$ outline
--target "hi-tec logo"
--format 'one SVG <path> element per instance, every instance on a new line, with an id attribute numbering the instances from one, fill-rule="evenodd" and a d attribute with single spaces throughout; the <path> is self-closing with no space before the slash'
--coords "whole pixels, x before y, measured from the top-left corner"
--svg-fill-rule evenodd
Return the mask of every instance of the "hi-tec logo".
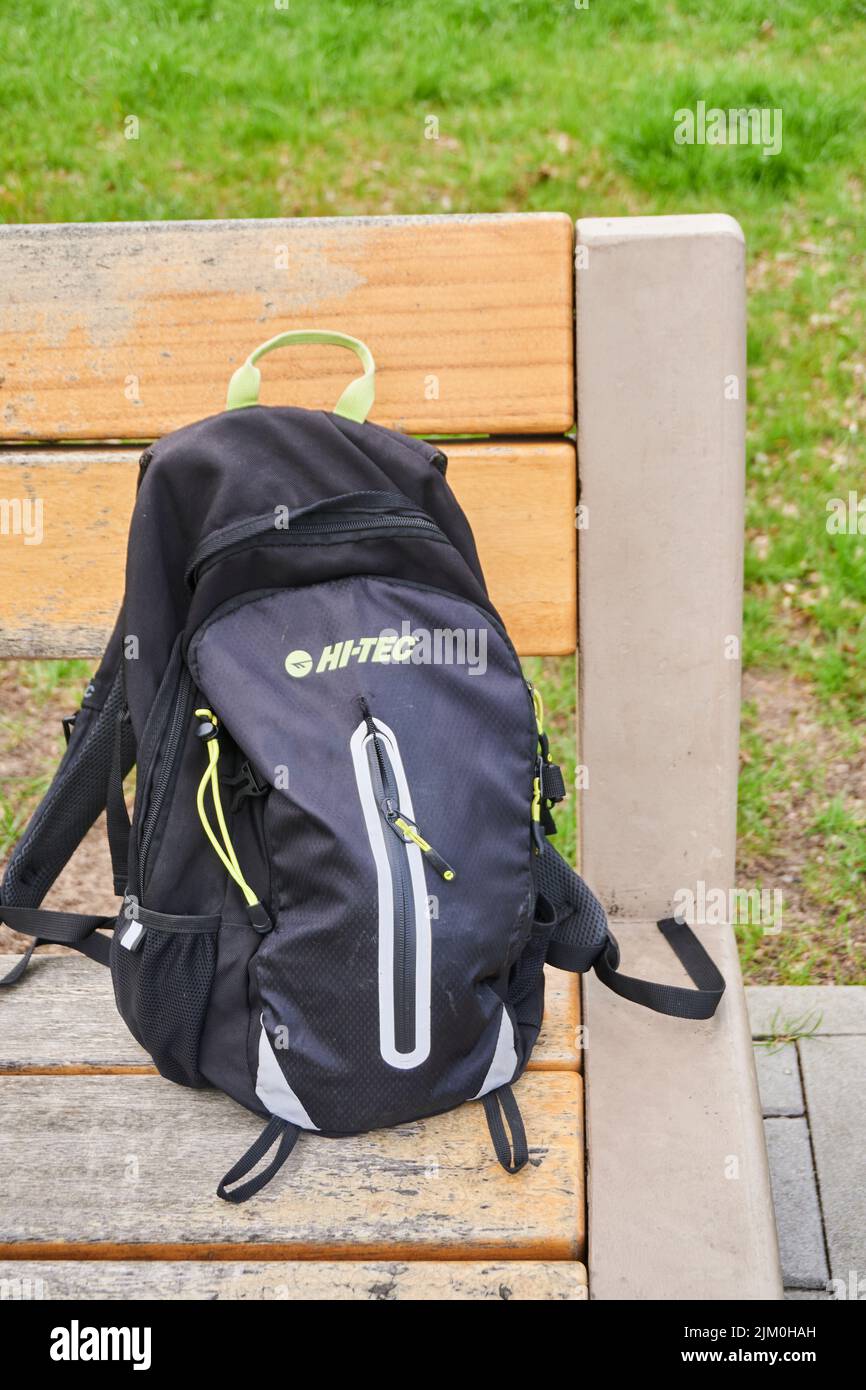
<path id="1" fill-rule="evenodd" d="M 345 668 L 352 659 L 362 665 L 368 661 L 384 663 L 408 661 L 414 642 L 414 637 L 399 638 L 392 632 L 370 637 L 349 639 L 324 647 L 315 668 L 317 672 Z M 313 668 L 313 657 L 308 651 L 297 649 L 288 654 L 285 661 L 286 672 L 293 677 L 306 676 Z"/>
<path id="2" fill-rule="evenodd" d="M 56 1361 L 121 1361 L 132 1362 L 134 1371 L 151 1369 L 151 1327 L 107 1327 L 81 1326 L 78 1320 L 74 1319 L 69 1327 L 55 1327 L 51 1333 L 50 1358 Z"/>
<path id="3" fill-rule="evenodd" d="M 304 677 L 314 671 L 318 673 L 337 671 L 353 664 L 381 663 L 385 664 L 466 665 L 470 675 L 482 674 L 486 669 L 487 629 L 412 629 L 408 622 L 403 622 L 401 634 L 394 629 L 386 629 L 374 636 L 350 638 L 325 646 L 317 657 L 306 649 L 294 649 L 285 658 L 285 669 L 292 678 Z"/>

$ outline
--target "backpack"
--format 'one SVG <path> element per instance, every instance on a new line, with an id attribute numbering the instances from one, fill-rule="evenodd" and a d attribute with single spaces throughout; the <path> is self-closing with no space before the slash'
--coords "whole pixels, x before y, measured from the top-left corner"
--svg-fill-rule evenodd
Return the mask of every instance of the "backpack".
<path id="1" fill-rule="evenodd" d="M 118 1010 L 163 1077 L 187 1087 L 215 1086 L 267 1121 L 261 1137 L 219 1183 L 219 1197 L 243 1202 L 275 1175 L 304 1129 L 336 1137 L 412 1121 L 480 1100 L 497 1158 L 511 1174 L 525 1166 L 529 1148 L 512 1087 L 527 1066 L 543 1018 L 545 962 L 574 973 L 593 969 L 614 992 L 659 1012 L 694 1019 L 711 1017 L 725 987 L 715 966 L 686 925 L 669 918 L 658 925 L 698 988 L 657 985 L 620 974 L 618 949 L 600 902 L 551 844 L 565 780 L 550 754 L 541 706 L 488 595 L 469 525 L 446 481 L 446 457 L 438 446 L 364 421 L 373 400 L 374 364 L 366 346 L 344 334 L 308 331 L 281 335 L 257 349 L 232 378 L 225 412 L 178 430 L 144 451 L 130 528 L 124 603 L 103 659 L 67 729 L 68 746 L 52 782 L 10 859 L 0 891 L 0 920 L 36 939 L 3 983 L 17 981 L 39 942 L 62 942 L 109 966 Z M 334 412 L 259 406 L 257 360 L 274 346 L 296 341 L 337 343 L 358 353 L 366 370 L 343 393 Z M 104 808 L 120 910 L 116 919 L 46 910 L 38 906 L 64 864 Z M 122 784 L 134 763 L 138 771 L 131 823 Z M 275 1147 L 267 1168 L 249 1175 Z"/>

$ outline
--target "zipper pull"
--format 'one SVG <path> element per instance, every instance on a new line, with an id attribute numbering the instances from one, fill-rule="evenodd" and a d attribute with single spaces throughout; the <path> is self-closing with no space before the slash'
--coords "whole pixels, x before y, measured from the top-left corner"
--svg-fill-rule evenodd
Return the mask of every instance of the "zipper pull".
<path id="1" fill-rule="evenodd" d="M 139 903 L 137 897 L 133 895 L 127 895 L 124 900 L 123 916 L 127 919 L 122 928 L 119 943 L 125 949 L 131 952 L 136 952 L 143 946 L 146 929 L 138 918 Z"/>
<path id="2" fill-rule="evenodd" d="M 269 932 L 273 925 L 267 911 L 241 871 L 225 819 L 221 800 L 218 764 L 220 755 L 219 738 L 219 720 L 211 709 L 203 707 L 195 710 L 195 717 L 201 721 L 196 730 L 197 736 L 203 740 L 208 750 L 208 764 L 197 789 L 196 804 L 202 826 L 213 848 L 229 875 L 238 886 L 245 900 L 247 913 L 251 925 L 260 935 Z M 205 811 L 204 796 L 209 786 L 222 840 L 216 834 Z"/>
<path id="3" fill-rule="evenodd" d="M 438 874 L 446 881 L 452 881 L 455 876 L 454 870 L 450 866 L 419 833 L 414 823 L 401 813 L 386 803 L 386 818 L 389 823 L 402 838 L 416 844 Z"/>

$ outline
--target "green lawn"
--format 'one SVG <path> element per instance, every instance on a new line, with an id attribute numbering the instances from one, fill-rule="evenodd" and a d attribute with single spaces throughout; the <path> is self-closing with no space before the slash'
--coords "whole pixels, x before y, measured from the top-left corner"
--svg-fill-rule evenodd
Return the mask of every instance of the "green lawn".
<path id="1" fill-rule="evenodd" d="M 751 978 L 791 982 L 863 980 L 866 961 L 866 837 L 864 699 L 866 695 L 866 535 L 827 535 L 827 499 L 865 490 L 863 437 L 866 421 L 864 330 L 864 172 L 866 161 L 866 4 L 855 0 L 701 3 L 697 0 L 592 0 L 581 10 L 569 0 L 352 0 L 174 0 L 32 2 L 0 13 L 0 219 L 29 221 L 561 209 L 572 215 L 726 211 L 740 219 L 749 246 L 750 286 L 747 585 L 740 886 L 782 887 L 786 925 L 776 937 L 743 931 L 743 959 Z M 782 152 L 767 159 L 755 148 L 674 145 L 674 112 L 700 100 L 712 105 L 780 108 L 784 118 Z M 555 723 L 567 731 L 572 684 L 568 663 L 547 663 L 542 680 Z M 34 790 L 33 778 L 10 789 L 2 823 L 11 827 Z M 440 139 L 425 140 L 425 122 L 438 118 Z M 130 117 L 138 118 L 138 139 L 126 139 Z"/>

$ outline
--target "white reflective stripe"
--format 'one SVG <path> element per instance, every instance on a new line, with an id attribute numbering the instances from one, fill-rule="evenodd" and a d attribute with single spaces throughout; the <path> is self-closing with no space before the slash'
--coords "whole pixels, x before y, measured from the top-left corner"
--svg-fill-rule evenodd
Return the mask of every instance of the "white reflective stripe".
<path id="1" fill-rule="evenodd" d="M 317 1131 L 318 1127 L 313 1123 L 300 1100 L 287 1081 L 274 1052 L 263 1022 L 262 1023 L 258 1053 L 258 1068 L 256 1086 L 256 1094 L 271 1114 L 291 1122 L 304 1129 Z"/>
<path id="2" fill-rule="evenodd" d="M 415 1048 L 410 1052 L 398 1052 L 395 1038 L 394 957 L 394 908 L 392 876 L 385 839 L 386 829 L 373 787 L 366 746 L 371 737 L 366 721 L 362 721 L 349 742 L 365 824 L 377 872 L 378 896 L 378 964 L 380 1053 L 388 1064 L 401 1069 L 413 1068 L 424 1061 L 430 1053 L 432 944 L 425 872 L 420 849 L 412 842 L 404 846 L 411 877 L 415 917 Z M 411 796 L 395 735 L 391 729 L 378 719 L 374 719 L 375 727 L 386 743 L 397 786 L 400 810 L 414 820 Z"/>
<path id="3" fill-rule="evenodd" d="M 510 1083 L 514 1076 L 518 1062 L 515 1044 L 514 1029 L 508 1010 L 503 1004 L 501 1014 L 500 1027 L 492 1060 L 483 1084 L 473 1099 L 477 1099 L 500 1086 Z"/>

